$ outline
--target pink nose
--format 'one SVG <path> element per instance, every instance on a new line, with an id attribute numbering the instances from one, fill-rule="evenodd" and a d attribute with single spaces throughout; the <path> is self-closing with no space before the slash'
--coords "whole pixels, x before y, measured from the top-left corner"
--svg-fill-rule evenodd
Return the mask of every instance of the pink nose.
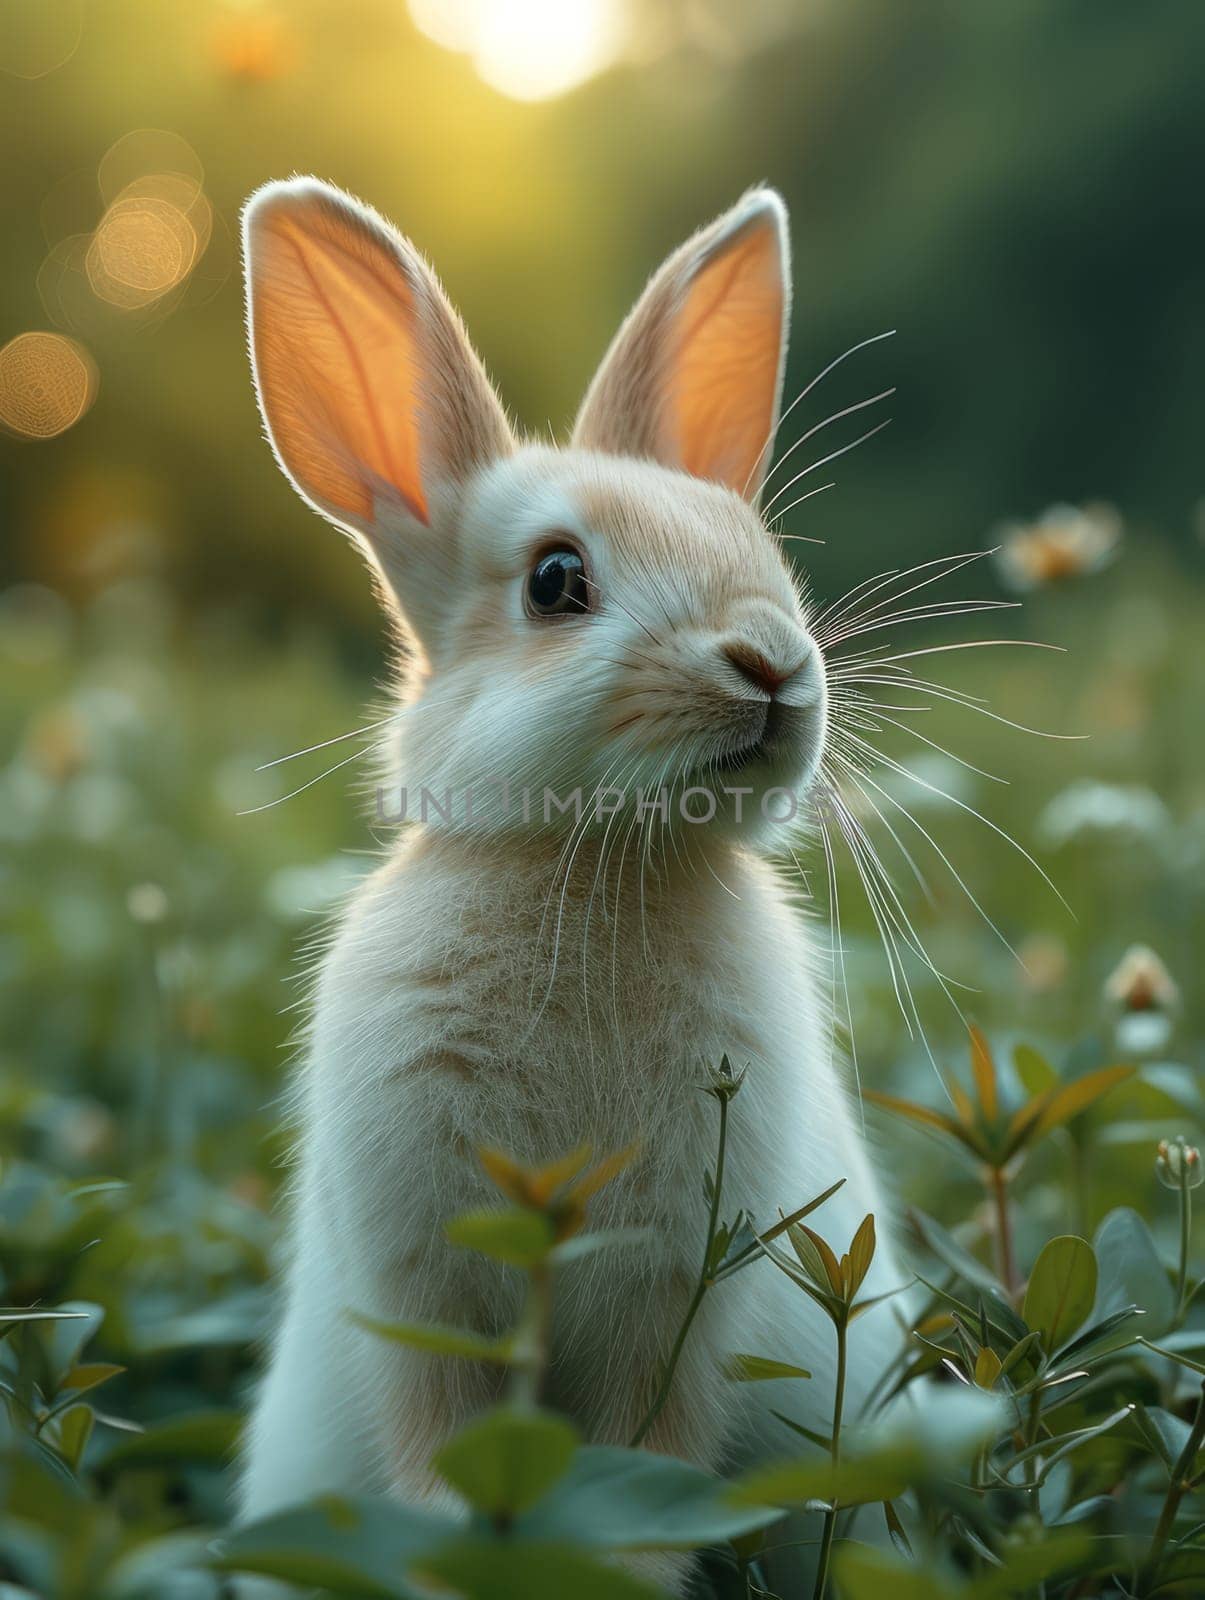
<path id="1" fill-rule="evenodd" d="M 722 647 L 726 657 L 749 682 L 772 696 L 803 666 L 801 661 L 784 670 L 774 665 L 763 653 L 751 646 L 740 641 L 731 641 Z"/>

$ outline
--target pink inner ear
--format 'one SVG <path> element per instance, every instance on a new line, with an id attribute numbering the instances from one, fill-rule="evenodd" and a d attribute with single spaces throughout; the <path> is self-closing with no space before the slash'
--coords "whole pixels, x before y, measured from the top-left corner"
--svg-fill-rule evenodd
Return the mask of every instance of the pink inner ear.
<path id="1" fill-rule="evenodd" d="M 376 485 L 387 485 L 422 522 L 429 519 L 420 473 L 418 415 L 419 360 L 414 296 L 388 243 L 369 236 L 357 215 L 311 199 L 267 207 L 255 220 L 252 257 L 252 320 L 255 362 L 263 409 L 277 452 L 304 493 L 326 511 L 371 523 Z"/>
<path id="2" fill-rule="evenodd" d="M 767 217 L 751 226 L 726 249 L 719 251 L 693 278 L 673 332 L 667 380 L 669 405 L 666 421 L 673 432 L 672 449 L 687 472 L 723 482 L 741 493 L 758 490 L 777 413 L 785 303 L 779 240 L 773 220 Z"/>

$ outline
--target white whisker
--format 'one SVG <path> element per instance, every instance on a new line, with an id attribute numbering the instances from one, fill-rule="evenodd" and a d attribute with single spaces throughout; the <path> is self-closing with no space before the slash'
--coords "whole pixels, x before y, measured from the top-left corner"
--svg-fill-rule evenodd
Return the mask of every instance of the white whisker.
<path id="1" fill-rule="evenodd" d="M 908 725 L 891 716 L 882 714 L 887 707 L 876 706 L 882 721 L 916 739 L 943 756 L 968 770 L 993 782 L 1008 786 L 1009 780 L 987 771 L 962 757 Z"/>
<path id="2" fill-rule="evenodd" d="M 892 387 L 873 396 L 848 406 L 817 423 L 807 430 L 785 450 L 775 466 L 775 472 L 804 444 L 811 438 L 834 422 L 867 408 L 893 395 L 897 391 Z"/>
<path id="3" fill-rule="evenodd" d="M 980 697 L 969 696 L 947 686 L 912 678 L 883 677 L 870 674 L 852 673 L 842 681 L 855 684 L 877 684 L 894 688 L 905 687 L 949 702 L 980 714 L 1019 732 L 1037 737 L 1061 741 L 1076 741 L 1086 739 L 1089 735 L 1056 733 L 1023 725 L 989 709 Z"/>
<path id="4" fill-rule="evenodd" d="M 938 567 L 942 569 L 908 588 L 885 597 L 878 605 L 895 603 L 913 593 L 989 555 L 992 551 L 977 551 L 930 559 L 903 570 L 894 569 L 867 579 L 856 585 L 821 611 L 815 620 L 816 627 L 824 620 L 831 622 L 847 614 L 856 598 L 863 603 L 894 581 L 904 581 L 917 573 Z"/>
<path id="5" fill-rule="evenodd" d="M 765 458 L 767 450 L 771 450 L 782 426 L 798 405 L 818 386 L 820 382 L 848 358 L 871 345 L 894 335 L 894 328 L 865 339 L 850 347 L 816 374 L 782 412 L 771 430 L 750 469 L 742 488 L 742 495 L 747 495 L 750 484 Z M 763 494 L 780 462 L 770 468 L 762 487 Z"/>
<path id="6" fill-rule="evenodd" d="M 254 815 L 275 807 L 299 795 L 339 770 L 381 746 L 377 743 L 367 745 L 286 794 L 266 803 L 237 812 L 238 817 Z"/>
<path id="7" fill-rule="evenodd" d="M 767 515 L 775 502 L 805 476 L 854 449 L 887 427 L 893 419 L 888 418 L 852 441 L 810 464 L 797 473 L 782 486 L 765 506 L 763 514 Z"/>
<path id="8" fill-rule="evenodd" d="M 298 758 L 327 748 L 350 738 L 362 736 L 399 718 L 405 712 L 403 708 L 358 729 L 347 732 L 261 764 L 254 769 L 257 773 L 265 771 Z"/>
<path id="9" fill-rule="evenodd" d="M 877 762 L 976 819 L 1005 842 L 1033 867 L 1068 912 L 1074 917 L 1072 909 L 1061 892 L 1046 872 L 1031 854 L 1008 833 L 973 807 L 938 787 L 885 754 L 866 745 L 867 751 Z M 866 744 L 855 735 L 851 735 L 855 743 Z"/>

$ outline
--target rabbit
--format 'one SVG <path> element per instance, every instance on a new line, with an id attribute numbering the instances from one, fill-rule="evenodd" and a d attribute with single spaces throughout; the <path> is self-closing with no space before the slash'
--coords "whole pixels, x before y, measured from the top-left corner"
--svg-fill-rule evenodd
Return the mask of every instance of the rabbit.
<path id="1" fill-rule="evenodd" d="M 448 1219 L 498 1201 L 476 1155 L 484 1145 L 541 1163 L 587 1142 L 599 1156 L 634 1145 L 638 1154 L 591 1202 L 591 1225 L 645 1230 L 640 1243 L 588 1257 L 558 1273 L 546 1395 L 593 1443 L 628 1444 L 644 1415 L 698 1275 L 707 1212 L 702 1179 L 716 1159 L 717 1106 L 700 1088 L 724 1056 L 746 1076 L 731 1106 L 723 1210 L 770 1222 L 844 1178 L 814 1222 L 839 1250 L 881 1199 L 825 1001 L 825 951 L 773 857 L 799 834 L 828 731 L 826 673 L 799 584 L 757 508 L 780 410 L 790 289 L 786 209 L 776 192 L 759 186 L 673 253 L 653 277 L 606 353 L 564 449 L 518 438 L 435 275 L 410 243 L 374 211 L 326 183 L 300 177 L 262 187 L 245 208 L 249 346 L 262 419 L 278 462 L 304 500 L 360 547 L 402 649 L 389 770 L 441 801 L 407 822 L 341 913 L 318 971 L 296 1094 L 298 1124 L 282 1314 L 244 1448 L 241 1516 L 251 1520 L 318 1493 L 380 1492 L 430 1506 L 453 1501 L 430 1467 L 441 1442 L 501 1394 L 498 1368 L 414 1352 L 363 1331 L 346 1313 L 503 1332 L 519 1313 L 521 1275 L 445 1241 Z M 836 1342 L 821 1312 L 764 1258 L 707 1295 L 646 1446 L 710 1469 L 799 1447 L 770 1412 L 785 1411 L 822 1433 L 831 1426 Z M 895 1352 L 891 1310 L 879 1306 L 851 1328 L 847 1404 L 852 1415 Z M 734 1384 L 720 1370 L 733 1351 L 804 1363 L 813 1381 Z M 692 1582 L 689 1556 L 646 1558 L 642 1569 L 676 1595 Z M 889 1240 L 882 1240 L 865 1293 L 899 1284 Z M 585 795 L 584 814 L 538 803 L 547 789 Z"/>

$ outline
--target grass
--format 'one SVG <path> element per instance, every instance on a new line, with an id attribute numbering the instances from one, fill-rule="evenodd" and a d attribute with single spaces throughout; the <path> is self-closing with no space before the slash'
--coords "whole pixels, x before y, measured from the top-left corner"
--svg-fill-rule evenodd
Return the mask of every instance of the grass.
<path id="1" fill-rule="evenodd" d="M 1205 667 L 1196 646 L 1202 590 L 1154 552 L 1129 551 L 1113 570 L 1038 594 L 1024 617 L 1028 633 L 1069 645 L 1067 657 L 1010 649 L 935 658 L 945 679 L 1020 723 L 1090 735 L 1088 743 L 1037 740 L 948 704 L 914 720 L 930 740 L 1014 781 L 997 785 L 922 744 L 909 759 L 915 772 L 990 816 L 1037 855 L 1073 908 L 1073 918 L 1004 840 L 922 788 L 908 799 L 998 926 L 990 930 L 930 851 L 929 906 L 897 853 L 891 870 L 935 964 L 972 988 L 962 1007 L 983 1031 L 980 1048 L 919 960 L 910 971 L 929 1047 L 902 1017 L 869 911 L 848 871 L 842 893 L 846 965 L 862 1083 L 884 1099 L 867 1107 L 868 1131 L 895 1199 L 879 1227 L 900 1231 L 929 1293 L 903 1374 L 944 1373 L 930 1427 L 883 1440 L 845 1429 L 731 1492 L 695 1476 L 678 1482 L 693 1544 L 725 1546 L 715 1568 L 733 1595 L 768 1590 L 778 1508 L 823 1501 L 828 1593 L 860 1600 L 892 1582 L 903 1596 L 1198 1594 L 1205 1588 L 1200 1532 L 1202 1314 L 1189 1165 L 1173 1141 L 1200 1136 L 1205 789 L 1198 731 Z M 268 811 L 239 816 L 332 766 L 343 745 L 260 774 L 260 764 L 362 725 L 369 692 L 321 638 L 260 639 L 233 613 L 179 618 L 162 591 L 127 583 L 74 611 L 46 593 L 0 595 L 0 722 L 10 756 L 1 773 L 0 1300 L 39 1317 L 0 1324 L 6 1415 L 0 1440 L 0 1596 L 70 1600 L 221 1595 L 210 1540 L 228 1523 L 229 1462 L 257 1360 L 286 1135 L 279 1100 L 307 942 L 377 844 L 352 800 L 349 767 Z M 324 1574 L 332 1593 L 406 1593 L 404 1572 L 419 1569 L 467 1594 L 648 1593 L 590 1553 L 590 1517 L 548 1554 L 558 1495 L 589 1507 L 604 1466 L 539 1407 L 531 1339 L 568 1234 L 562 1208 L 526 1264 L 535 1287 L 516 1393 L 442 1468 L 486 1520 L 470 1534 L 361 1506 L 354 1527 L 326 1511 L 227 1546 L 230 1560 Z M 856 1248 L 825 1236 L 823 1208 L 766 1245 L 802 1292 L 830 1301 L 836 1337 L 855 1304 Z M 1133 943 L 1154 946 L 1180 987 L 1179 1001 L 1128 1011 L 1105 983 Z M 631 1541 L 661 1542 L 639 1451 L 609 1487 Z M 727 1215 L 717 1169 L 711 1219 L 700 1205 L 701 1292 L 730 1266 L 739 1220 Z M 479 1468 L 494 1458 L 527 1462 L 530 1496 L 492 1502 Z M 886 1552 L 860 1544 L 867 1506 L 890 1505 L 900 1531 Z M 512 1187 L 500 1218 L 550 1214 L 566 1195 Z M 1119 1063 L 1131 1068 L 1094 1097 L 1091 1076 Z M 917 645 L 968 636 L 949 623 Z M 354 1578 L 331 1581 L 335 1553 Z M 739 1093 L 716 1116 L 742 1113 Z"/>

